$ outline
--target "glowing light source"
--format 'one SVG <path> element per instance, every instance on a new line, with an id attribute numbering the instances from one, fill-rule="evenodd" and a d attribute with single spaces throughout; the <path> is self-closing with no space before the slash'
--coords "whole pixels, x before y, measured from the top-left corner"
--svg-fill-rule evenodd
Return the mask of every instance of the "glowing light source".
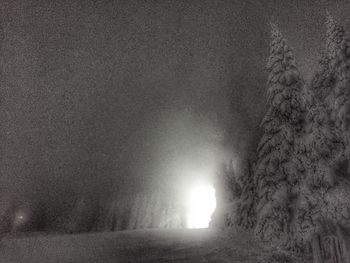
<path id="1" fill-rule="evenodd" d="M 211 216 L 215 209 L 216 205 L 215 193 L 215 189 L 210 185 L 202 185 L 194 188 L 191 192 L 189 196 L 188 202 L 187 223 L 187 228 L 207 228 L 210 222 Z"/>
<path id="2" fill-rule="evenodd" d="M 15 217 L 15 221 L 18 223 L 19 223 L 25 220 L 25 214 L 24 214 L 21 212 L 17 212 Z"/>

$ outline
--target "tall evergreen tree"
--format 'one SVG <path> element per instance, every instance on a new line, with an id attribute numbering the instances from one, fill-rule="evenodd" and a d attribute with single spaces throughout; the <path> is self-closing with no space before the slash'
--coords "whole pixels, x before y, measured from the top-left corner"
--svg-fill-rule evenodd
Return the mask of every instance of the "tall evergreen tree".
<path id="1" fill-rule="evenodd" d="M 329 15 L 326 22 L 327 30 L 326 42 L 329 59 L 330 70 L 334 72 L 335 84 L 331 96 L 331 101 L 332 105 L 331 116 L 335 126 L 343 135 L 344 144 L 348 149 L 349 141 L 348 143 L 350 118 L 350 42 L 345 33 L 344 29 L 333 17 Z"/>
<path id="2" fill-rule="evenodd" d="M 298 146 L 296 154 L 301 161 L 305 170 L 299 180 L 296 201 L 294 205 L 294 213 L 292 222 L 292 238 L 295 246 L 302 247 L 310 241 L 312 234 L 317 231 L 319 214 L 322 208 L 323 202 L 323 197 L 327 190 L 333 187 L 335 181 L 334 172 L 336 157 L 339 151 L 340 147 L 339 141 L 335 130 L 330 121 L 329 112 L 325 102 L 321 101 L 321 95 L 316 93 L 323 87 L 308 86 L 304 92 L 306 115 L 303 136 L 297 139 Z M 322 81 L 318 84 L 322 85 Z"/>
<path id="3" fill-rule="evenodd" d="M 270 54 L 267 68 L 269 73 L 267 90 L 269 107 L 267 113 L 263 119 L 261 125 L 264 132 L 258 147 L 258 158 L 254 176 L 256 181 L 257 191 L 257 205 L 256 209 L 257 217 L 256 233 L 265 239 L 276 239 L 287 238 L 290 232 L 290 222 L 292 217 L 290 207 L 293 201 L 294 195 L 294 190 L 300 171 L 299 161 L 295 156 L 295 140 L 302 128 L 303 122 L 303 114 L 301 96 L 303 85 L 303 81 L 297 68 L 291 51 L 277 26 L 272 24 L 272 42 L 270 48 Z"/>
<path id="4" fill-rule="evenodd" d="M 254 165 L 248 159 L 246 170 L 244 174 L 241 178 L 241 193 L 237 202 L 237 208 L 235 217 L 235 221 L 234 223 L 243 228 L 248 229 L 254 228 L 256 224 L 256 210 L 257 196 L 256 181 L 254 177 Z"/>
<path id="5" fill-rule="evenodd" d="M 305 96 L 306 98 L 306 109 L 307 111 L 305 123 L 304 136 L 302 142 L 305 147 L 305 158 L 304 163 L 307 168 L 309 185 L 312 185 L 316 187 L 330 187 L 333 183 L 334 179 L 332 175 L 332 171 L 338 158 L 338 154 L 342 149 L 342 144 L 336 129 L 334 128 L 330 118 L 328 108 L 325 102 L 320 100 L 313 90 L 309 90 Z"/>
<path id="6" fill-rule="evenodd" d="M 214 185 L 215 189 L 216 201 L 217 204 L 214 212 L 211 217 L 210 226 L 218 227 L 220 228 L 230 226 L 235 223 L 235 218 L 231 218 L 235 211 L 235 207 L 237 200 L 241 194 L 241 187 L 236 178 L 233 165 L 233 160 L 230 160 L 229 164 L 223 162 L 220 167 Z"/>
<path id="7" fill-rule="evenodd" d="M 348 101 L 347 92 L 347 84 L 345 74 L 347 64 L 344 49 L 347 45 L 344 29 L 329 15 L 326 24 L 327 28 L 326 43 L 327 51 L 323 53 L 320 61 L 319 70 L 315 75 L 311 84 L 306 90 L 305 94 L 306 118 L 304 129 L 304 135 L 300 142 L 304 149 L 303 153 L 306 170 L 305 179 L 299 192 L 297 211 L 295 215 L 295 230 L 298 234 L 298 240 L 302 245 L 310 241 L 313 234 L 322 232 L 325 225 L 329 224 L 347 226 L 350 214 L 349 206 L 345 205 L 349 199 L 350 183 L 339 177 L 339 163 L 345 159 L 344 151 L 346 143 L 346 129 L 343 124 L 347 121 L 340 113 L 342 108 L 347 106 Z"/>

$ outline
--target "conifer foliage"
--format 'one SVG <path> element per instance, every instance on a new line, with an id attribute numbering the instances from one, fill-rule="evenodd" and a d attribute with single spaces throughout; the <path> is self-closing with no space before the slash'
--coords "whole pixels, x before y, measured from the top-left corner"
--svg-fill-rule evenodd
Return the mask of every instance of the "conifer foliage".
<path id="1" fill-rule="evenodd" d="M 327 32 L 326 41 L 329 58 L 329 66 L 334 75 L 335 83 L 331 95 L 333 105 L 330 105 L 331 109 L 331 117 L 335 126 L 342 135 L 343 142 L 345 146 L 349 145 L 348 136 L 349 138 L 350 110 L 350 42 L 345 33 L 344 29 L 333 17 L 329 15 L 326 22 Z"/>
<path id="2" fill-rule="evenodd" d="M 350 43 L 342 26 L 332 17 L 328 15 L 326 25 L 326 48 L 321 54 L 318 70 L 309 84 L 304 83 L 298 70 L 291 51 L 277 26 L 272 24 L 272 40 L 267 68 L 269 73 L 267 87 L 267 112 L 261 123 L 263 133 L 257 151 L 257 159 L 252 172 L 243 183 L 242 193 L 238 202 L 238 225 L 254 229 L 259 236 L 266 240 L 275 240 L 288 244 L 289 248 L 306 248 L 315 234 L 322 235 L 328 231 L 324 229 L 350 229 L 350 179 L 348 166 L 350 142 Z"/>
<path id="3" fill-rule="evenodd" d="M 293 191 L 300 169 L 297 158 L 295 158 L 295 140 L 303 126 L 303 103 L 301 99 L 301 94 L 303 87 L 303 81 L 298 70 L 291 50 L 288 46 L 280 31 L 276 25 L 272 24 L 272 40 L 267 68 L 269 73 L 267 88 L 268 102 L 269 107 L 267 113 L 263 119 L 261 125 L 263 131 L 263 135 L 258 146 L 258 158 L 254 176 L 256 181 L 257 199 L 256 215 L 257 217 L 256 232 L 265 239 L 279 239 L 288 235 L 291 216 L 290 206 L 293 198 Z"/>
<path id="4" fill-rule="evenodd" d="M 233 164 L 233 160 L 231 160 L 228 165 L 224 162 L 219 169 L 215 183 L 214 182 L 216 201 L 216 208 L 214 212 L 211 217 L 210 226 L 212 227 L 223 228 L 226 226 L 231 226 L 235 223 L 236 219 L 234 218 L 236 209 L 235 205 L 237 200 L 241 194 L 241 186 L 238 181 L 235 175 Z"/>
<path id="5" fill-rule="evenodd" d="M 250 161 L 248 161 L 247 166 L 246 173 L 241 178 L 241 193 L 238 200 L 237 205 L 237 209 L 234 222 L 237 225 L 245 229 L 249 229 L 253 228 L 256 224 L 256 205 L 257 201 L 256 186 L 256 181 L 254 177 L 254 167 L 253 169 L 254 164 Z"/>
<path id="6" fill-rule="evenodd" d="M 319 55 L 318 67 L 313 77 L 309 86 L 311 93 L 307 94 L 313 96 L 324 103 L 326 107 L 331 107 L 332 102 L 331 101 L 331 96 L 335 83 L 335 77 L 331 67 L 330 66 L 330 59 L 327 50 L 322 50 Z M 313 103 L 310 100 L 309 103 Z"/>
<path id="7" fill-rule="evenodd" d="M 302 199 L 307 200 L 306 205 L 305 214 L 309 214 L 308 218 L 311 223 L 306 232 L 310 233 L 306 240 L 310 239 L 310 234 L 319 233 L 325 224 L 335 227 L 349 228 L 350 224 L 350 185 L 347 171 L 341 167 L 348 164 L 348 154 L 349 142 L 347 138 L 348 134 L 349 116 L 350 90 L 349 43 L 344 28 L 332 17 L 328 15 L 326 23 L 327 30 L 326 39 L 326 48 L 327 62 L 324 66 L 328 68 L 327 74 L 323 75 L 323 79 L 333 79 L 328 84 L 329 93 L 324 93 L 324 96 L 316 96 L 315 92 L 322 89 L 322 81 L 314 89 L 310 91 L 312 98 L 309 103 L 304 140 L 304 144 L 307 151 L 307 171 L 306 182 L 304 183 L 306 191 L 299 193 Z"/>

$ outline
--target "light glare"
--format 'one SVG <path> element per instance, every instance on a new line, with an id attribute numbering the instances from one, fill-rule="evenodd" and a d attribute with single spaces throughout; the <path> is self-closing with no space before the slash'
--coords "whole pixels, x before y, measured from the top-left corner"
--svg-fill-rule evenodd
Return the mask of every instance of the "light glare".
<path id="1" fill-rule="evenodd" d="M 188 204 L 187 227 L 190 228 L 207 228 L 210 222 L 211 216 L 214 211 L 216 206 L 215 189 L 210 185 L 205 185 L 201 186 L 198 186 L 192 190 L 189 196 Z"/>

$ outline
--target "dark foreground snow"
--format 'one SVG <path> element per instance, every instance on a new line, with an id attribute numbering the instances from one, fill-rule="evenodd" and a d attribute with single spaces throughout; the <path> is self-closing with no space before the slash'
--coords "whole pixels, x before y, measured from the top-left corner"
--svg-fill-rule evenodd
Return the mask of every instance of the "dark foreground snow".
<path id="1" fill-rule="evenodd" d="M 251 235 L 243 232 L 227 233 L 204 229 L 193 230 L 189 229 L 181 230 L 152 230 L 130 231 L 73 235 L 48 236 L 40 235 L 29 237 L 5 237 L 0 242 L 0 263 L 20 262 L 27 263 L 71 263 L 75 262 L 88 263 L 108 262 L 112 263 L 125 262 L 140 262 L 144 263 L 151 262 L 234 262 L 240 263 L 251 262 L 300 262 L 295 259 L 275 249 L 269 248 L 255 241 Z"/>

